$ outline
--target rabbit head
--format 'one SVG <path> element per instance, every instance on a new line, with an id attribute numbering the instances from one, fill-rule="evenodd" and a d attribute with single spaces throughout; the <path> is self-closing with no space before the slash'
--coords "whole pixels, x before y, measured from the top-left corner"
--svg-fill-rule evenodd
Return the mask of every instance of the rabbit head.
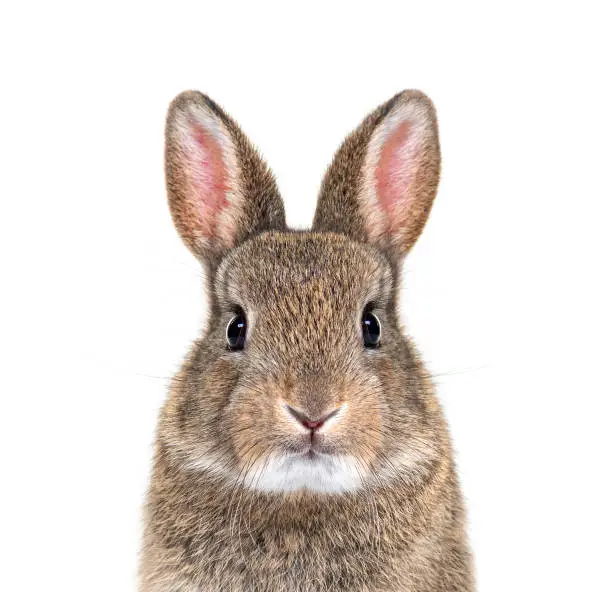
<path id="1" fill-rule="evenodd" d="M 438 411 L 426 374 L 409 340 L 400 331 L 397 309 L 398 276 L 402 259 L 416 241 L 427 219 L 438 185 L 440 161 L 435 112 L 429 99 L 417 91 L 403 91 L 369 115 L 341 146 L 324 178 L 311 232 L 287 230 L 282 202 L 272 174 L 232 119 L 207 97 L 191 90 L 176 97 L 169 110 L 166 132 L 166 170 L 170 210 L 181 237 L 206 269 L 209 303 L 207 326 L 175 381 L 161 422 L 160 439 L 170 458 L 186 470 L 203 473 L 222 483 L 237 483 L 256 491 L 337 493 L 373 487 L 395 477 L 420 479 L 436 459 L 441 445 L 437 431 Z"/>

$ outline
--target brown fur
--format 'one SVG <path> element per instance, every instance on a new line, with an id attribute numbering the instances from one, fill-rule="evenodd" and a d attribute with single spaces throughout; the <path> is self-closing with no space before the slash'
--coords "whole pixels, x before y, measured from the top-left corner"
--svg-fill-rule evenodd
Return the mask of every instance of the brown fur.
<path id="1" fill-rule="evenodd" d="M 376 242 L 368 232 L 368 215 L 359 202 L 365 153 L 373 130 L 398 101 L 419 101 L 427 107 L 435 131 L 433 107 L 419 92 L 399 94 L 372 114 L 341 148 L 324 181 L 312 232 L 286 231 L 279 196 L 266 168 L 232 121 L 209 99 L 192 92 L 177 98 L 169 111 L 168 138 L 178 109 L 188 99 L 213 112 L 228 125 L 237 144 L 247 208 L 235 223 L 236 246 L 223 249 L 210 242 L 202 248 L 189 196 L 181 184 L 180 159 L 172 140 L 168 140 L 167 167 L 170 206 L 180 234 L 209 268 L 210 319 L 202 338 L 196 341 L 180 373 L 175 378 L 160 418 L 151 483 L 146 506 L 146 522 L 141 565 L 141 592 L 199 591 L 322 592 L 473 591 L 471 560 L 465 538 L 463 505 L 455 473 L 447 427 L 429 378 L 412 343 L 401 332 L 397 315 L 398 267 L 401 256 L 414 243 L 425 222 L 438 181 L 437 135 L 419 171 L 417 209 L 398 241 Z M 352 453 L 358 456 L 363 485 L 354 491 L 328 494 L 314 491 L 268 492 L 257 489 L 245 478 L 252 467 L 264 467 L 270 455 L 295 445 L 278 405 L 282 400 L 315 417 L 347 401 L 349 411 L 323 445 L 333 454 Z M 241 352 L 226 351 L 225 328 L 238 306 L 250 312 L 248 346 Z M 371 301 L 384 330 L 380 348 L 366 351 L 359 332 L 362 309 Z M 197 461 L 213 454 L 214 466 L 201 467 Z"/>

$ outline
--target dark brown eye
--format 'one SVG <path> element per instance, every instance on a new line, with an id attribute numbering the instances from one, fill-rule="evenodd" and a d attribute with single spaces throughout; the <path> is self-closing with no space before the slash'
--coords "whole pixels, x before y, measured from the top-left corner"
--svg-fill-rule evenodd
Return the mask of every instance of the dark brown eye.
<path id="1" fill-rule="evenodd" d="M 363 313 L 362 322 L 362 329 L 365 348 L 375 348 L 379 346 L 381 334 L 381 325 L 379 320 L 370 310 Z"/>
<path id="2" fill-rule="evenodd" d="M 233 351 L 242 350 L 244 347 L 246 336 L 247 327 L 245 313 L 238 313 L 229 322 L 226 329 L 226 338 L 229 349 Z"/>

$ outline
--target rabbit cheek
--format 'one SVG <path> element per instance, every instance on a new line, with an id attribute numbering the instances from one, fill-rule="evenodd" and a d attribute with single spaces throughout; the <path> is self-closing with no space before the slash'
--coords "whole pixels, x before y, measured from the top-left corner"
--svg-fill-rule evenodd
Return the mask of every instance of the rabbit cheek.
<path id="1" fill-rule="evenodd" d="M 277 436 L 274 429 L 277 420 L 272 416 L 269 402 L 271 393 L 268 381 L 255 382 L 250 380 L 248 385 L 239 386 L 233 393 L 227 409 L 228 420 L 227 424 L 233 450 L 239 466 L 239 470 L 245 470 L 249 466 L 254 466 L 272 452 L 277 444 Z"/>

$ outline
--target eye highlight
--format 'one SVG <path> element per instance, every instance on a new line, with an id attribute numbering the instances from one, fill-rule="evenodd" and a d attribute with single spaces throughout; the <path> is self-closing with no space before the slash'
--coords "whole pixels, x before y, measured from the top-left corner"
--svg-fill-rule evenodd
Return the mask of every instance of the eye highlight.
<path id="1" fill-rule="evenodd" d="M 362 318 L 362 329 L 364 344 L 365 348 L 375 348 L 380 345 L 381 331 L 381 325 L 377 316 L 370 311 L 366 309 Z"/>
<path id="2" fill-rule="evenodd" d="M 226 330 L 226 338 L 228 349 L 233 351 L 242 350 L 244 347 L 247 329 L 246 317 L 243 312 L 239 312 L 228 323 Z"/>

